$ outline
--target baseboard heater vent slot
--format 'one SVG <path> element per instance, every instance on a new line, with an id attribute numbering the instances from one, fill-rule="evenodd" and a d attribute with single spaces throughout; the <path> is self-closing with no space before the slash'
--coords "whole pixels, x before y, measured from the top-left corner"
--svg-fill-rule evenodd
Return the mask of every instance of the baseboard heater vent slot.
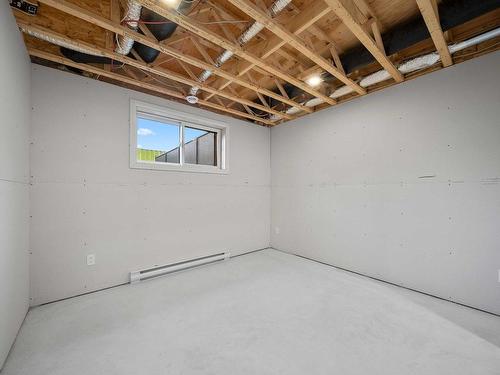
<path id="1" fill-rule="evenodd" d="M 134 271 L 130 273 L 130 283 L 134 283 L 175 272 L 192 268 L 224 260 L 229 259 L 231 253 L 227 252 L 228 253 L 220 253 L 198 258 L 180 262 L 161 266 L 154 267 L 149 269 Z"/>

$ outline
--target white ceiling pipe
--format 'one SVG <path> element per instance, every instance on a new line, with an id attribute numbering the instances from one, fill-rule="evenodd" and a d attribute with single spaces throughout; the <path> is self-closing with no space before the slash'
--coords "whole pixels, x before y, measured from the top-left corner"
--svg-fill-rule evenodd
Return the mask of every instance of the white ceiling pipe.
<path id="1" fill-rule="evenodd" d="M 251 26 L 246 29 L 238 38 L 237 42 L 241 46 L 245 45 L 257 35 L 260 31 L 264 29 L 264 25 L 258 22 L 254 22 Z M 274 17 L 282 11 L 292 0 L 277 0 L 269 7 L 268 12 L 271 17 Z M 219 68 L 221 66 L 233 56 L 233 51 L 225 50 L 215 59 L 215 67 Z M 189 94 L 185 99 L 190 103 L 195 103 L 199 100 L 196 96 L 200 88 L 194 85 L 190 90 Z M 205 82 L 213 73 L 211 70 L 204 70 L 197 79 L 201 83 Z"/>
<path id="2" fill-rule="evenodd" d="M 449 50 L 452 54 L 483 42 L 494 38 L 500 35 L 500 27 L 490 31 L 474 37 L 459 43 L 449 46 Z"/>
<path id="3" fill-rule="evenodd" d="M 354 92 L 354 89 L 350 86 L 342 86 L 333 92 L 330 96 L 331 97 L 335 99 L 337 98 L 348 94 Z"/>
<path id="4" fill-rule="evenodd" d="M 407 61 L 399 65 L 398 69 L 401 73 L 405 74 L 424 69 L 429 67 L 440 61 L 440 56 L 436 51 Z M 452 54 L 478 44 L 496 37 L 500 36 L 500 28 L 498 28 L 462 42 L 448 46 L 449 51 Z M 390 79 L 391 75 L 386 70 L 381 70 L 363 78 L 359 83 L 361 87 L 367 87 L 386 80 Z M 330 96 L 332 98 L 338 98 L 351 93 L 355 90 L 348 86 L 342 86 L 335 90 Z M 316 106 L 324 102 L 322 99 L 315 98 L 301 104 L 308 107 Z M 295 107 L 291 107 L 285 112 L 288 114 L 298 113 Z M 275 115 L 271 116 L 271 120 L 278 120 L 279 118 Z"/>
<path id="5" fill-rule="evenodd" d="M 135 21 L 140 20 L 142 6 L 137 2 L 132 0 L 128 0 L 126 4 L 126 11 L 122 21 L 127 20 L 133 22 L 127 22 L 128 27 L 134 30 L 138 30 L 138 22 Z M 115 52 L 124 55 L 128 55 L 130 52 L 134 43 L 134 40 L 128 36 L 117 35 L 116 41 L 117 41 Z"/>

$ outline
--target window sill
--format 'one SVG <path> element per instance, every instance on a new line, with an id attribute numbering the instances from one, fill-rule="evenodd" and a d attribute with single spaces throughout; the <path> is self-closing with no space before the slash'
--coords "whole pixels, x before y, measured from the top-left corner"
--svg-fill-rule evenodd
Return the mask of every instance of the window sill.
<path id="1" fill-rule="evenodd" d="M 132 169 L 157 170 L 162 171 L 183 172 L 192 173 L 215 174 L 225 175 L 229 174 L 229 169 L 222 169 L 215 167 L 199 165 L 185 165 L 152 163 L 144 162 L 132 162 L 130 165 L 131 170 Z"/>

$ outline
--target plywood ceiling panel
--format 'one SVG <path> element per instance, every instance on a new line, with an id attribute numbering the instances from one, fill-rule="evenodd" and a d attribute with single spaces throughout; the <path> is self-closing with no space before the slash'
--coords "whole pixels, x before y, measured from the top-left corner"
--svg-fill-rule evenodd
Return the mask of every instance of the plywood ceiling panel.
<path id="1" fill-rule="evenodd" d="M 447 44 L 465 39 L 500 26 L 499 9 L 493 10 L 445 33 L 440 27 L 438 2 L 431 0 L 293 0 L 274 18 L 265 11 L 273 2 L 268 0 L 193 0 L 188 12 L 181 14 L 170 8 L 163 1 L 137 0 L 142 5 L 165 18 L 165 23 L 175 23 L 179 25 L 173 34 L 165 41 L 157 41 L 144 22 L 138 32 L 129 29 L 128 23 L 123 22 L 125 1 L 117 0 L 40 0 L 37 16 L 30 16 L 13 9 L 20 26 L 45 36 L 44 40 L 25 34 L 26 44 L 35 61 L 49 66 L 70 68 L 75 72 L 143 90 L 169 96 L 176 100 L 183 100 L 195 84 L 200 88 L 198 106 L 268 126 L 278 124 L 394 84 L 442 67 L 441 62 L 417 74 L 403 75 L 395 68 L 401 61 L 434 51 L 439 52 L 446 66 L 499 48 L 498 38 L 479 45 L 467 53 L 446 56 Z M 391 56 L 387 56 L 382 35 L 408 22 L 420 18 L 422 13 L 432 36 Z M 117 34 L 130 36 L 136 41 L 160 51 L 159 56 L 151 63 L 145 63 L 134 49 L 129 57 L 117 56 L 114 52 Z M 114 59 L 112 64 L 73 62 L 62 56 L 57 44 L 61 40 L 90 49 L 98 54 Z M 345 52 L 362 45 L 373 55 L 373 62 L 353 71 L 345 72 L 342 62 Z M 360 78 L 384 68 L 390 74 L 390 79 L 366 89 L 359 85 Z M 241 46 L 237 37 L 257 20 L 265 26 L 250 42 Z M 351 87 L 355 92 L 335 99 L 330 97 L 331 92 L 344 85 Z M 228 48 L 235 55 L 222 65 L 215 66 L 218 56 Z M 314 88 L 307 81 L 313 75 L 321 75 L 324 81 Z M 199 75 L 206 69 L 212 71 L 211 77 L 203 82 L 198 82 Z M 47 40 L 46 35 L 58 36 Z M 101 70 L 109 73 L 105 75 L 98 74 Z"/>

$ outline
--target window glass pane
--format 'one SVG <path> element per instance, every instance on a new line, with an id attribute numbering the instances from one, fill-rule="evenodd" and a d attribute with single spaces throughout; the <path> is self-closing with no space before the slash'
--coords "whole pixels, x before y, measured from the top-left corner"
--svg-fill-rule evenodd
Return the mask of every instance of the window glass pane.
<path id="1" fill-rule="evenodd" d="M 217 166 L 217 133 L 185 126 L 184 131 L 184 163 L 189 164 L 193 164 Z"/>
<path id="2" fill-rule="evenodd" d="M 179 129 L 180 125 L 173 122 L 161 121 L 138 117 L 137 120 L 137 149 L 136 151 L 137 161 L 142 161 L 166 163 L 180 163 L 180 151 L 179 153 L 180 141 L 180 136 Z"/>

